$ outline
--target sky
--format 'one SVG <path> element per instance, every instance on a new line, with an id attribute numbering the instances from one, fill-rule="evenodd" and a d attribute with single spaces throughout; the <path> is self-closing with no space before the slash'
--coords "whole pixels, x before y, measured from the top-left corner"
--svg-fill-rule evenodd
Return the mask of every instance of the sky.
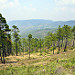
<path id="1" fill-rule="evenodd" d="M 0 12 L 3 16 L 4 17 L 5 17 L 7 21 L 16 20 L 21 20 L 36 19 L 44 19 L 58 21 L 62 21 L 75 20 L 75 0 L 0 0 Z"/>

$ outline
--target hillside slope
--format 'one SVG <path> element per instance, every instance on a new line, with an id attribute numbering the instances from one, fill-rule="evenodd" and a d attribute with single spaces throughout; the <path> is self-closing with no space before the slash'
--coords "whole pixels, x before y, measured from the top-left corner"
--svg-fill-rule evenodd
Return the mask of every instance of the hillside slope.
<path id="1" fill-rule="evenodd" d="M 13 75 L 16 75 L 17 72 L 17 75 L 75 75 L 75 50 L 68 50 L 68 51 L 64 53 L 65 52 L 61 52 L 60 54 L 55 53 L 54 56 L 51 51 L 49 54 L 43 53 L 42 57 L 41 55 L 40 57 L 40 53 L 36 52 L 38 53 L 33 53 L 31 54 L 31 58 L 29 61 L 28 56 L 29 55 L 24 54 L 26 55 L 20 56 L 12 56 L 6 57 L 6 64 L 0 64 L 0 75 L 12 75 L 13 72 Z"/>
<path id="2" fill-rule="evenodd" d="M 27 36 L 29 33 L 32 33 L 32 34 L 34 37 L 37 37 L 38 36 L 39 37 L 39 34 L 38 33 L 39 33 L 40 30 L 40 34 L 42 32 L 42 34 L 44 33 L 47 33 L 48 31 L 52 31 L 53 30 L 53 27 L 56 30 L 58 28 L 59 25 L 64 26 L 64 24 L 68 25 L 72 27 L 75 25 L 75 20 L 70 20 L 70 21 L 52 21 L 52 20 L 43 20 L 43 19 L 32 19 L 32 20 L 14 20 L 14 21 L 10 21 L 10 22 L 8 22 L 8 24 L 10 26 L 11 29 L 13 25 L 16 25 L 19 28 L 20 31 L 20 33 L 22 35 L 22 37 L 27 37 Z M 42 37 L 45 37 L 42 35 Z M 43 29 L 45 29 L 43 30 Z M 51 29 L 49 30 L 49 29 Z M 36 35 L 36 34 L 38 34 Z M 48 29 L 48 30 L 47 30 Z M 42 30 L 42 31 L 41 30 Z"/>

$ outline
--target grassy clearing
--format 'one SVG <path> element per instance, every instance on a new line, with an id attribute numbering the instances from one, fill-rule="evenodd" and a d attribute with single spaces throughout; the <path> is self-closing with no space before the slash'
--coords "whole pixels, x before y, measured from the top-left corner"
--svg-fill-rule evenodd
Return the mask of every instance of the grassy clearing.
<path id="1" fill-rule="evenodd" d="M 29 55 L 19 56 L 12 56 L 6 57 L 6 64 L 0 64 L 0 75 L 17 75 L 15 74 L 20 75 L 75 75 L 75 50 L 70 50 L 64 53 L 64 52 L 59 53 L 61 54 L 56 54 L 52 55 L 51 53 L 49 54 L 44 54 L 40 56 L 40 54 L 39 53 L 35 53 L 31 54 L 31 58 L 29 61 L 28 56 Z"/>

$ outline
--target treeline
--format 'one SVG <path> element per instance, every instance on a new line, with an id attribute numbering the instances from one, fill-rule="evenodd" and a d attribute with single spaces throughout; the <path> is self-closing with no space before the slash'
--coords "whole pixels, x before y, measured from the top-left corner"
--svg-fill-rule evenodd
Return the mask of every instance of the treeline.
<path id="1" fill-rule="evenodd" d="M 51 52 L 52 50 L 54 55 L 54 51 L 57 47 L 58 50 L 57 53 L 61 53 L 60 52 L 62 48 L 65 53 L 67 50 L 67 48 L 73 48 L 75 47 L 74 43 L 75 45 L 75 25 L 73 28 L 67 25 L 64 25 L 62 28 L 60 25 L 55 33 L 48 32 L 47 36 L 46 36 L 43 38 L 37 39 L 39 38 L 33 38 L 31 33 L 30 35 L 29 33 L 28 38 L 29 39 L 24 38 L 20 38 L 21 36 L 20 37 L 19 32 L 20 32 L 17 26 L 13 25 L 11 30 L 10 28 L 9 30 L 9 26 L 6 22 L 6 20 L 2 15 L 1 13 L 0 16 L 0 52 L 1 62 L 4 63 L 5 63 L 5 59 L 4 57 L 11 55 L 15 55 L 17 56 L 23 54 L 23 56 L 26 51 L 28 55 L 29 53 L 29 60 L 30 58 L 30 53 L 36 52 L 40 52 L 40 55 L 44 54 L 43 53 L 43 49 L 47 54 L 50 50 Z"/>

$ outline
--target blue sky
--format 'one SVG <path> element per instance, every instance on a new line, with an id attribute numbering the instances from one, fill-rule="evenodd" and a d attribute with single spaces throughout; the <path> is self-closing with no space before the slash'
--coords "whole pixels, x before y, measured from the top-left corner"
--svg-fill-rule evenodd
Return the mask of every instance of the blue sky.
<path id="1" fill-rule="evenodd" d="M 0 13 L 2 13 L 2 14 L 6 19 L 7 21 L 16 20 L 20 20 L 35 19 L 45 19 L 59 21 L 60 19 L 60 21 L 75 20 L 75 0 L 0 0 Z"/>

